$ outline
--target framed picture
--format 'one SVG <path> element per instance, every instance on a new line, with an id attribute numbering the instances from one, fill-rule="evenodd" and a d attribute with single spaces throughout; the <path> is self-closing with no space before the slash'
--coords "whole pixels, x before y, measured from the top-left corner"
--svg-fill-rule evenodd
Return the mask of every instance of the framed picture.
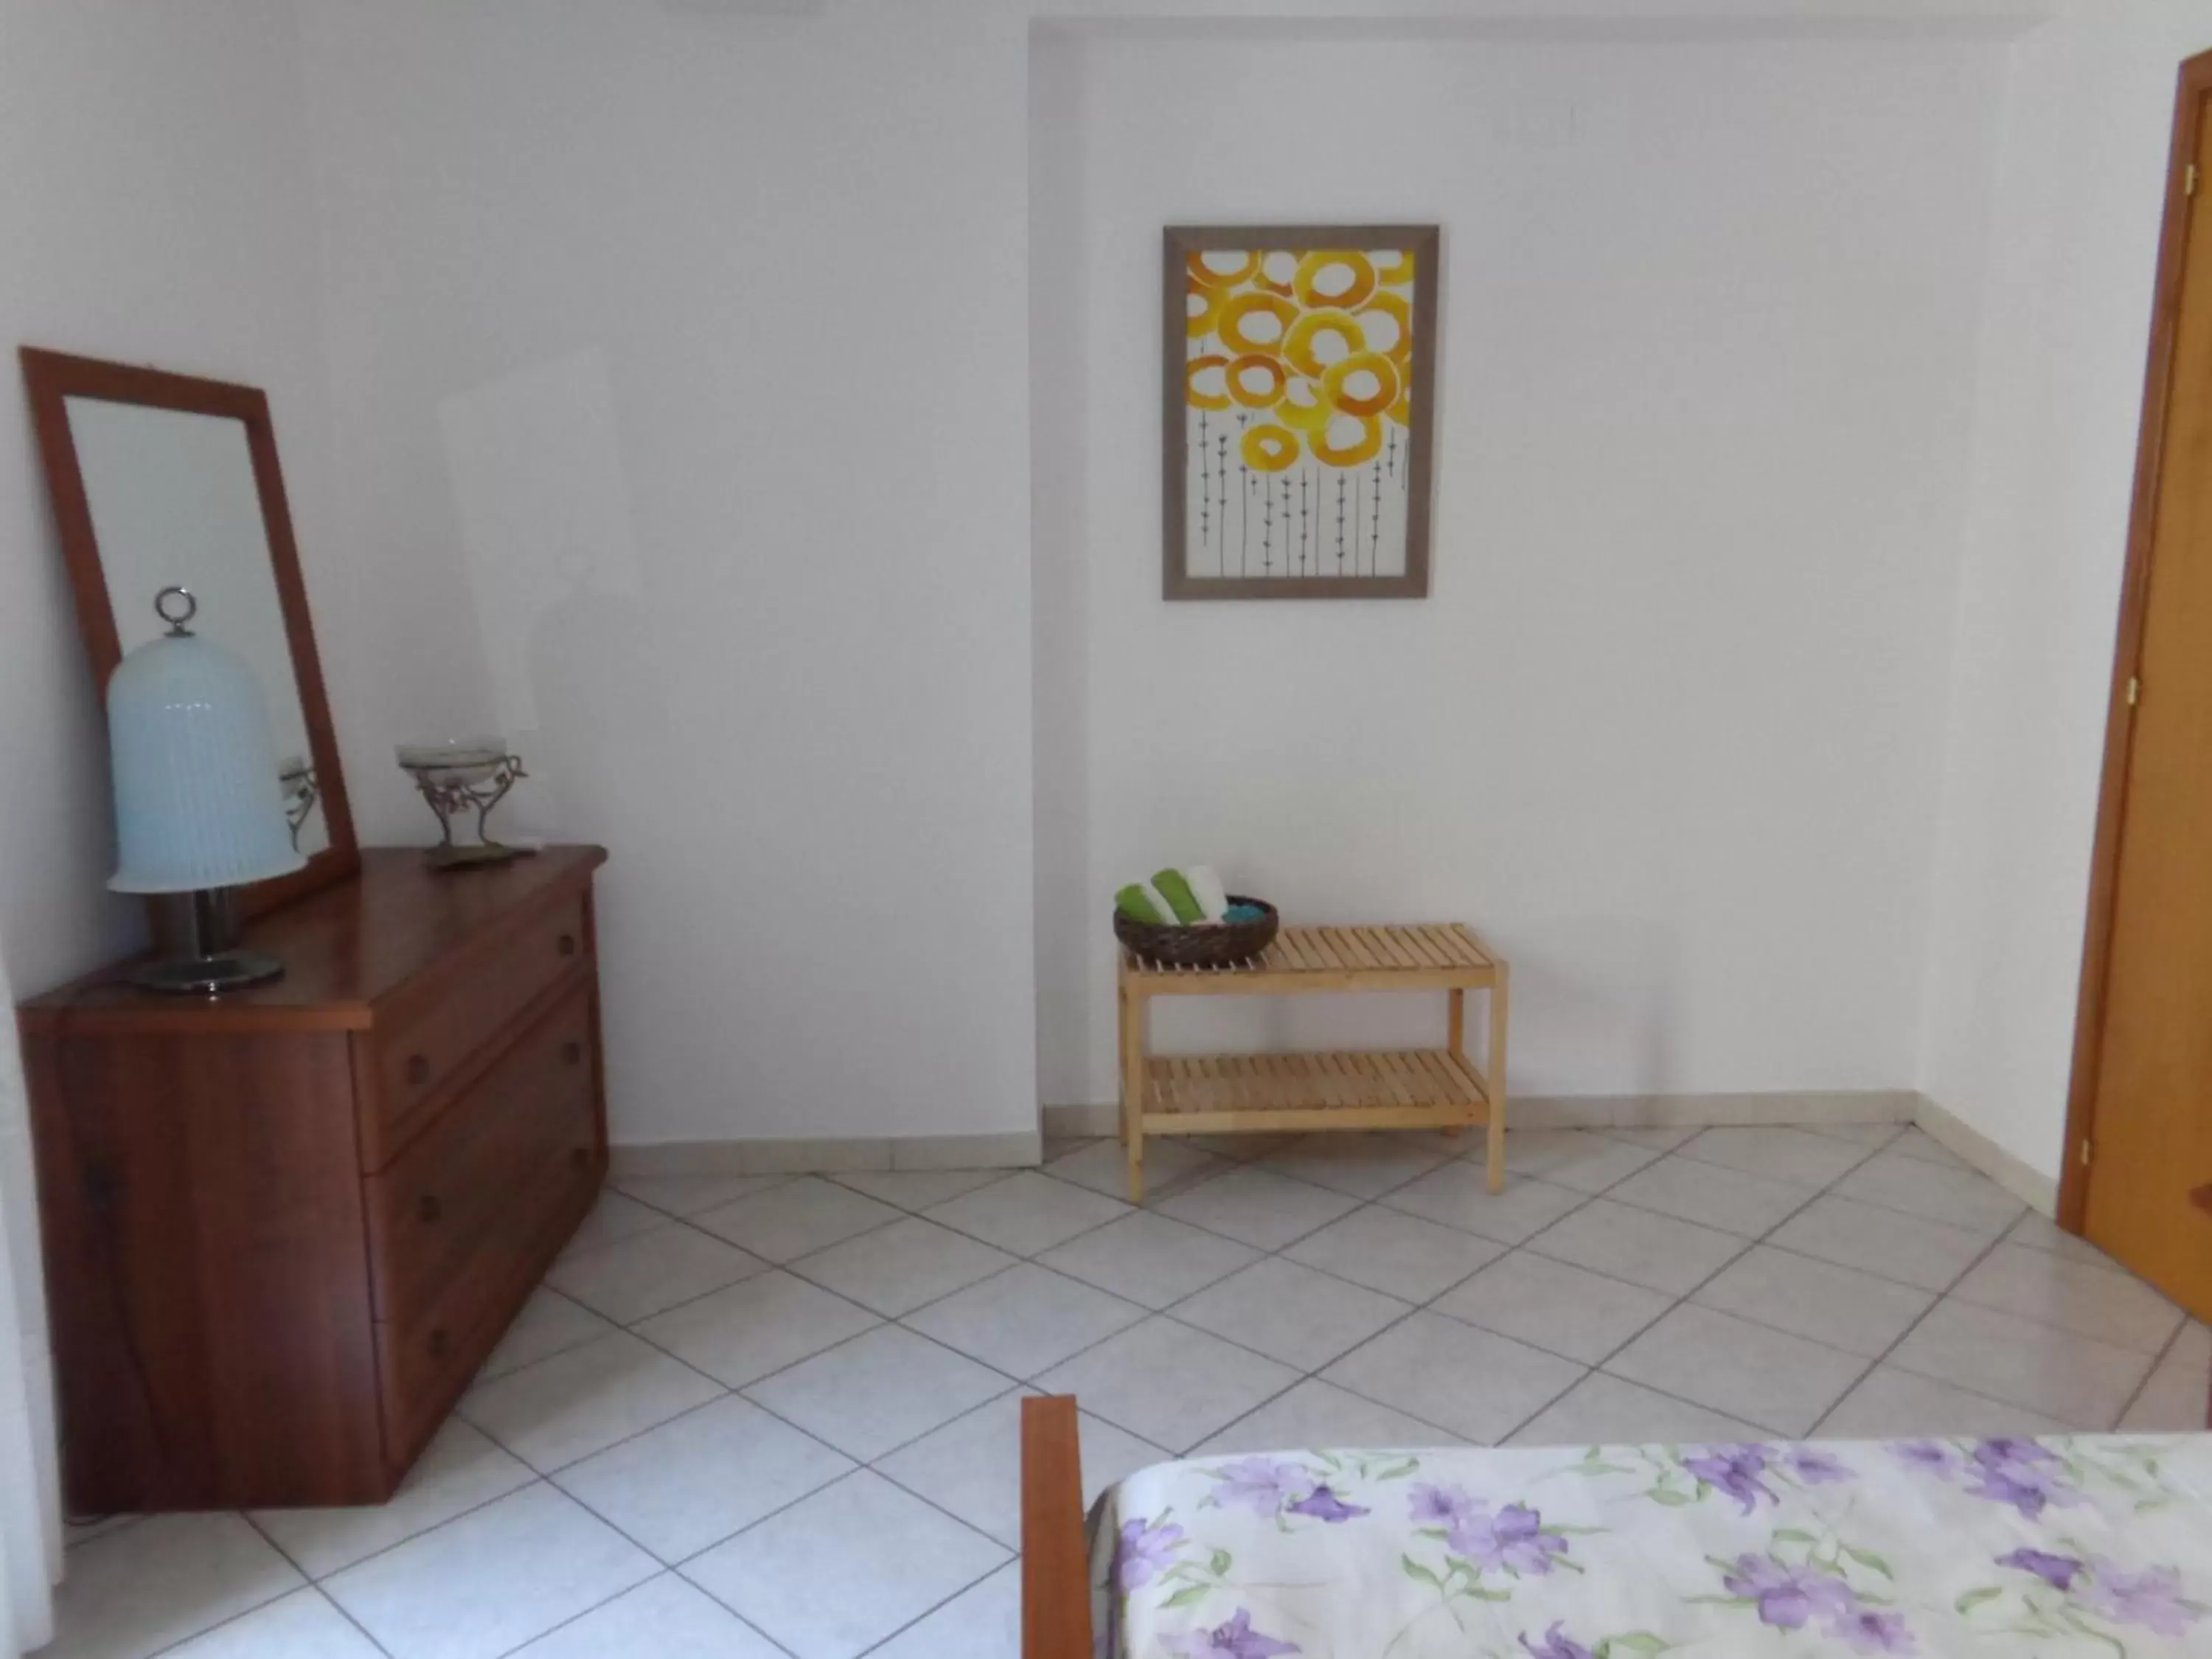
<path id="1" fill-rule="evenodd" d="M 1439 229 L 1435 226 L 1170 227 L 1164 236 L 1164 592 L 1167 599 L 1419 598 L 1428 593 L 1430 489 Z"/>

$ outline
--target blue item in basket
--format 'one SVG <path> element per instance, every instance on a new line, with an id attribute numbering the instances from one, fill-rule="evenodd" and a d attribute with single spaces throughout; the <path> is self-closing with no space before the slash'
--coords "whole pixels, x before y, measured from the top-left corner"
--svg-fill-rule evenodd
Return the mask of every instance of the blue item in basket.
<path id="1" fill-rule="evenodd" d="M 1229 905 L 1222 919 L 1228 923 L 1249 923 L 1262 921 L 1267 913 L 1258 906 L 1243 903 Z"/>

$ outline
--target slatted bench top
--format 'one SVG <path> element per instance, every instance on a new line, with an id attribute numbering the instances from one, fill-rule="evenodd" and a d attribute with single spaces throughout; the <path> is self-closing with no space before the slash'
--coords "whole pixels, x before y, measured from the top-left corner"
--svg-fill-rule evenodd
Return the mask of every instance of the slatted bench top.
<path id="1" fill-rule="evenodd" d="M 1127 988 L 1141 994 L 1273 994 L 1357 990 L 1478 988 L 1496 984 L 1501 961 L 1468 926 L 1457 923 L 1407 925 L 1285 927 L 1264 953 L 1243 963 L 1224 968 L 1180 968 L 1149 963 L 1125 949 L 1121 953 L 1121 975 Z"/>

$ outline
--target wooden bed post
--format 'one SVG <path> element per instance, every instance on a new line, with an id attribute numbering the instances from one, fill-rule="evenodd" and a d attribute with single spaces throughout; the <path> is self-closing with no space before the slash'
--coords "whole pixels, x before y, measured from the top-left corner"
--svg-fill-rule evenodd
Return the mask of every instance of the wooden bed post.
<path id="1" fill-rule="evenodd" d="M 1028 1397 L 1022 1401 L 1022 1659 L 1094 1659 L 1077 1401 L 1073 1396 Z"/>

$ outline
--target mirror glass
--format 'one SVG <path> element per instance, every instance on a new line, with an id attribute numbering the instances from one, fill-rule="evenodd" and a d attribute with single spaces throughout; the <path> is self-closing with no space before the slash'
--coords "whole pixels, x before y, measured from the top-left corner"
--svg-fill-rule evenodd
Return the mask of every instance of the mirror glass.
<path id="1" fill-rule="evenodd" d="M 295 845 L 310 857 L 330 845 L 328 824 L 319 800 L 307 722 L 296 678 L 244 421 L 235 418 L 70 395 L 65 404 L 120 646 L 125 653 L 167 630 L 155 612 L 155 598 L 165 586 L 185 586 L 198 603 L 191 631 L 233 649 L 254 670 L 263 688 Z"/>

